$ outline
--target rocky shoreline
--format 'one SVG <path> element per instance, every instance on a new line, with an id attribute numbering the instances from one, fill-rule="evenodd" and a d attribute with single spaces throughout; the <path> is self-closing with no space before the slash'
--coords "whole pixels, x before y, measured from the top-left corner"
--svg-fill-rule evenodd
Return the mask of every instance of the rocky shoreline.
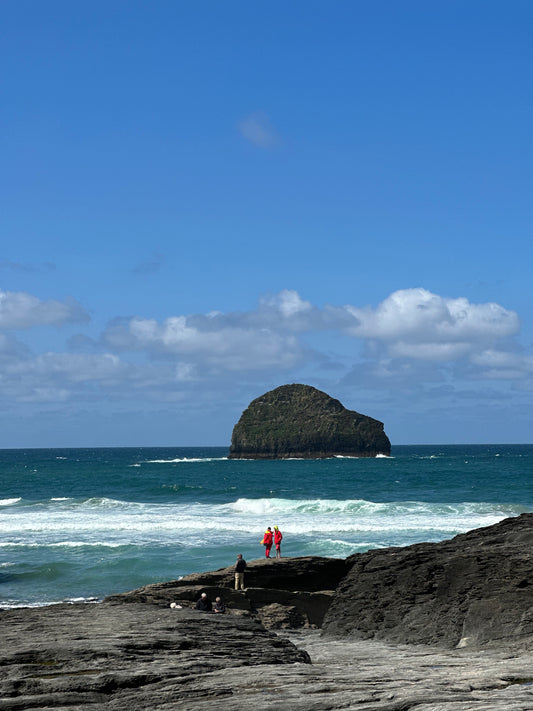
<path id="1" fill-rule="evenodd" d="M 290 705 L 292 711 L 323 711 L 334 709 L 369 711 L 529 711 L 533 710 L 533 568 L 530 551 L 533 540 L 533 514 L 526 514 L 443 542 L 368 552 L 342 560 L 316 557 L 249 562 L 245 592 L 233 591 L 233 567 L 146 587 L 108 598 L 100 603 L 0 610 L 0 711 L 20 709 L 58 710 L 91 709 L 98 711 L 117 709 L 262 711 Z M 225 597 L 229 614 L 219 615 L 193 610 L 194 602 L 202 591 Z M 437 637 L 442 613 L 450 634 Z"/>

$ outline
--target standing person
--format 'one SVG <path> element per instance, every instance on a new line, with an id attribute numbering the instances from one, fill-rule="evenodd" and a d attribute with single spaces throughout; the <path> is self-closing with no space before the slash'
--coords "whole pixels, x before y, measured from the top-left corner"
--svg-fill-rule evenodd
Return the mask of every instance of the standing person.
<path id="1" fill-rule="evenodd" d="M 274 542 L 276 550 L 276 558 L 281 558 L 281 542 L 283 537 L 281 532 L 278 527 L 279 526 L 274 526 Z"/>
<path id="2" fill-rule="evenodd" d="M 270 559 L 270 552 L 273 542 L 273 536 L 272 532 L 271 527 L 268 527 L 265 533 L 261 542 L 265 547 L 265 557 Z"/>
<path id="3" fill-rule="evenodd" d="M 242 554 L 238 554 L 236 563 L 235 568 L 235 590 L 244 590 L 244 571 L 246 567 L 246 562 L 243 558 Z"/>

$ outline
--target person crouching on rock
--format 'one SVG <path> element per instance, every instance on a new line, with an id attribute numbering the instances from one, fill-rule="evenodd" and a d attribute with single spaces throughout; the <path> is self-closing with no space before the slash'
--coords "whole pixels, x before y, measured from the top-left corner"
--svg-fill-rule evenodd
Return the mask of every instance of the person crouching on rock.
<path id="1" fill-rule="evenodd" d="M 261 544 L 265 546 L 265 557 L 270 559 L 270 552 L 273 542 L 273 536 L 272 532 L 271 527 L 268 527 L 262 539 Z"/>
<path id="2" fill-rule="evenodd" d="M 283 537 L 281 532 L 278 527 L 279 526 L 274 526 L 274 541 L 276 552 L 276 558 L 281 558 L 281 542 Z"/>
<path id="3" fill-rule="evenodd" d="M 205 591 L 198 600 L 196 604 L 196 609 L 202 611 L 212 611 L 212 604 L 208 597 Z"/>

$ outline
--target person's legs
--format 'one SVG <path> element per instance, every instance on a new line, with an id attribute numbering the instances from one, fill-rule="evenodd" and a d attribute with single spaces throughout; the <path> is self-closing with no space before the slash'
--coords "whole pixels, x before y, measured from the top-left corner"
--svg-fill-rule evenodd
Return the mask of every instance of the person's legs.
<path id="1" fill-rule="evenodd" d="M 265 550 L 265 554 L 266 558 L 269 558 L 270 556 L 271 546 L 266 546 Z"/>

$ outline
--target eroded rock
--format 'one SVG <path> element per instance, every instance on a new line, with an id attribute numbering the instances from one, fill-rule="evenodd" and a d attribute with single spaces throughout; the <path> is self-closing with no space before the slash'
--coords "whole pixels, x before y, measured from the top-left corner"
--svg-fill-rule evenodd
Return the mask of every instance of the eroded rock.
<path id="1" fill-rule="evenodd" d="M 311 386 L 300 384 L 283 385 L 252 401 L 233 429 L 229 458 L 269 459 L 290 458 L 321 458 L 337 456 L 373 457 L 379 454 L 389 455 L 391 450 L 390 442 L 383 429 L 383 423 L 368 416 L 347 409 L 337 400 Z"/>
<path id="2" fill-rule="evenodd" d="M 108 597 L 106 601 L 117 603 L 139 602 L 168 607 L 173 601 L 192 608 L 203 591 L 213 600 L 219 595 L 228 607 L 228 614 L 245 613 L 256 615 L 267 628 L 294 627 L 320 627 L 330 603 L 336 587 L 347 571 L 346 562 L 342 559 L 313 556 L 267 560 L 263 559 L 250 561 L 245 573 L 246 591 L 234 591 L 234 565 L 210 572 L 192 574 L 178 580 L 145 586 L 135 590 Z M 287 608 L 283 614 L 280 610 L 281 606 Z"/>
<path id="3" fill-rule="evenodd" d="M 323 632 L 325 636 L 360 639 L 382 639 L 398 643 L 431 644 L 449 647 L 494 644 L 499 645 L 533 647 L 533 514 L 524 514 L 518 517 L 506 519 L 492 526 L 474 530 L 439 543 L 423 543 L 401 548 L 368 551 L 348 558 L 349 572 L 338 588 L 324 621 Z"/>
<path id="4" fill-rule="evenodd" d="M 204 613 L 187 609 L 177 610 L 139 603 L 124 605 L 101 603 L 93 605 L 55 605 L 43 608 L 27 608 L 0 611 L 0 709 L 120 708 L 125 709 L 156 708 L 159 704 L 176 703 L 170 708 L 187 708 L 187 699 L 204 676 L 223 669 L 275 664 L 310 663 L 307 653 L 298 649 L 287 639 L 278 637 L 252 618 Z M 232 695 L 231 689 L 219 690 L 211 697 Z"/>

